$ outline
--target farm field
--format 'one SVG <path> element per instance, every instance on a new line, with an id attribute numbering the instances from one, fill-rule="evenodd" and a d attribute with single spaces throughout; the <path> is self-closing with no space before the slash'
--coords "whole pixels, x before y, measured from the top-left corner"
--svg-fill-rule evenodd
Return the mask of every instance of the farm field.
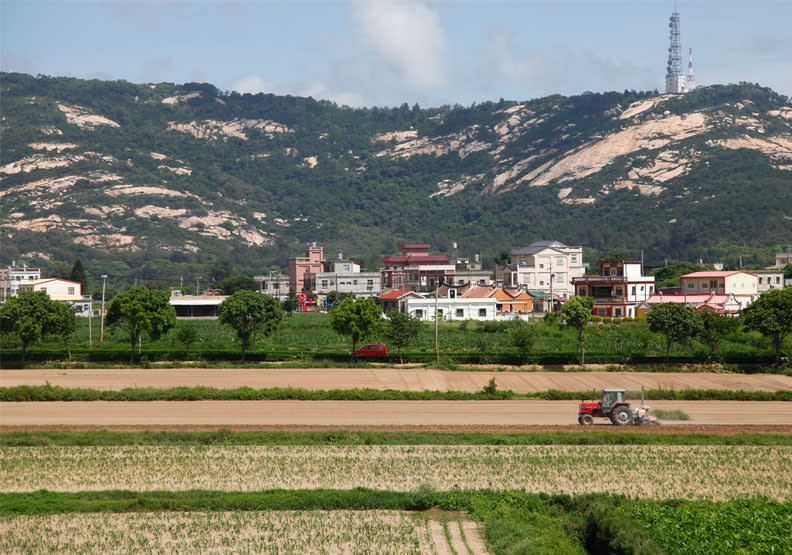
<path id="1" fill-rule="evenodd" d="M 0 403 L 0 421 L 2 430 L 46 428 L 56 429 L 100 426 L 105 428 L 190 427 L 195 426 L 204 428 L 267 427 L 271 428 L 297 426 L 406 428 L 429 429 L 433 427 L 500 427 L 576 425 L 578 405 L 577 401 L 285 401 L 158 401 L 129 402 L 123 401 L 27 402 Z M 752 401 L 651 401 L 652 409 L 681 410 L 691 419 L 676 426 L 724 425 L 744 426 L 757 425 L 788 425 L 792 420 L 792 403 Z"/>
<path id="2" fill-rule="evenodd" d="M 551 390 L 568 391 L 587 391 L 610 387 L 620 387 L 630 390 L 640 390 L 642 385 L 649 389 L 713 389 L 739 391 L 771 391 L 792 390 L 792 377 L 779 374 L 741 374 L 690 372 L 620 372 L 451 371 L 416 368 L 274 368 L 262 369 L 240 368 L 217 368 L 33 369 L 0 371 L 0 387 L 49 384 L 66 388 L 88 388 L 102 390 L 120 390 L 124 388 L 198 386 L 225 388 L 251 387 L 256 389 L 282 387 L 317 390 L 369 388 L 382 390 L 419 391 L 428 390 L 478 392 L 494 377 L 499 389 L 525 393 Z"/>
<path id="3" fill-rule="evenodd" d="M 118 490 L 137 491 L 257 491 L 273 489 L 350 489 L 358 487 L 391 491 L 412 491 L 422 485 L 438 490 L 516 490 L 553 494 L 612 493 L 639 499 L 675 498 L 721 501 L 754 496 L 792 502 L 792 448 L 783 446 L 672 445 L 616 446 L 523 445 L 517 446 L 413 445 L 301 446 L 134 446 L 106 447 L 4 447 L 1 451 L 3 463 L 0 473 L 0 492 L 20 492 L 42 490 L 69 492 Z"/>
<path id="4" fill-rule="evenodd" d="M 475 523 L 468 520 L 454 520 L 444 523 L 431 518 L 425 513 L 377 510 L 362 511 L 336 510 L 332 511 L 246 511 L 154 513 L 22 515 L 0 521 L 0 551 L 7 553 L 29 552 L 162 553 L 252 552 L 313 553 L 368 553 L 401 554 L 451 553 L 446 535 L 446 526 L 457 553 L 467 553 L 466 543 L 475 555 L 487 553 Z"/>

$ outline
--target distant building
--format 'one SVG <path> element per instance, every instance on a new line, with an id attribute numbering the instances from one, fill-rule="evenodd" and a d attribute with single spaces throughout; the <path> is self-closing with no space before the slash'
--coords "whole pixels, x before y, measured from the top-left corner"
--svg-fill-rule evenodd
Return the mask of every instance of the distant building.
<path id="1" fill-rule="evenodd" d="M 332 290 L 341 293 L 350 293 L 358 297 L 365 298 L 377 296 L 382 292 L 380 272 L 361 272 L 361 265 L 351 260 L 344 259 L 343 254 L 339 253 L 336 259 L 323 261 L 321 271 L 317 273 L 310 272 L 306 273 L 304 289 L 306 292 L 310 291 L 320 296 L 328 295 Z"/>
<path id="2" fill-rule="evenodd" d="M 537 241 L 528 246 L 510 249 L 510 264 L 496 268 L 496 283 L 502 287 L 512 289 L 519 288 L 550 293 L 555 297 L 567 298 L 575 294 L 573 284 L 574 279 L 583 275 L 585 270 L 582 258 L 582 246 L 567 246 L 557 241 Z"/>
<path id="3" fill-rule="evenodd" d="M 438 318 L 448 320 L 496 320 L 498 300 L 493 295 L 496 288 L 471 285 L 460 287 L 450 286 L 441 286 L 428 298 L 406 298 L 406 310 L 409 315 L 422 321 L 435 321 L 435 313 Z M 437 299 L 433 298 L 437 294 Z"/>
<path id="4" fill-rule="evenodd" d="M 775 258 L 775 268 L 783 269 L 786 265 L 792 264 L 792 252 L 782 252 L 780 253 L 776 253 Z"/>
<path id="5" fill-rule="evenodd" d="M 704 271 L 681 275 L 680 280 L 680 294 L 687 295 L 708 293 L 725 294 L 734 294 L 743 309 L 754 301 L 759 294 L 758 283 L 758 275 L 744 271 Z"/>
<path id="6" fill-rule="evenodd" d="M 278 272 L 271 272 L 268 274 L 254 276 L 254 280 L 259 284 L 259 292 L 273 297 L 280 301 L 284 300 L 288 297 L 289 289 L 289 276 Z"/>
<path id="7" fill-rule="evenodd" d="M 781 270 L 772 270 L 766 269 L 764 270 L 752 270 L 751 273 L 756 275 L 758 279 L 757 289 L 760 294 L 763 292 L 773 289 L 779 289 L 785 287 L 784 276 L 784 272 Z"/>
<path id="8" fill-rule="evenodd" d="M 18 267 L 14 263 L 4 268 L 0 268 L 0 303 L 5 302 L 8 298 L 16 296 L 20 284 L 42 279 L 41 278 L 41 272 L 40 268 L 30 268 L 25 265 Z"/>
<path id="9" fill-rule="evenodd" d="M 74 308 L 78 316 L 89 316 L 91 311 L 91 300 L 90 296 L 82 296 L 81 283 L 57 278 L 46 278 L 23 282 L 19 282 L 18 292 L 27 291 L 35 292 L 42 291 L 47 293 L 51 299 L 58 302 L 62 302 Z"/>
<path id="10" fill-rule="evenodd" d="M 395 311 L 405 313 L 406 311 L 406 303 L 407 299 L 416 299 L 425 298 L 424 296 L 410 290 L 404 290 L 394 289 L 382 294 L 377 298 L 377 302 L 381 305 L 384 313 Z"/>
<path id="11" fill-rule="evenodd" d="M 660 304 L 671 303 L 683 304 L 699 312 L 712 312 L 725 315 L 735 315 L 739 314 L 741 307 L 740 301 L 737 300 L 734 294 L 717 294 L 713 292 L 708 294 L 694 294 L 688 295 L 659 293 L 652 296 L 646 301 L 638 306 L 636 312 L 636 316 L 644 316 L 655 306 Z"/>
<path id="12" fill-rule="evenodd" d="M 648 300 L 654 292 L 655 280 L 654 276 L 643 276 L 641 262 L 617 260 L 600 260 L 599 264 L 600 272 L 598 276 L 581 276 L 573 279 L 576 295 L 583 297 L 592 297 L 595 303 L 594 308 L 594 313 L 599 316 L 608 317 L 635 317 L 637 305 Z"/>
<path id="13" fill-rule="evenodd" d="M 454 257 L 449 261 L 454 265 L 454 274 L 449 283 L 456 285 L 464 285 L 470 283 L 481 285 L 491 285 L 493 282 L 491 270 L 483 269 L 480 257 L 477 253 L 473 259 Z"/>
<path id="14" fill-rule="evenodd" d="M 383 267 L 381 271 L 382 287 L 386 289 L 407 289 L 418 292 L 427 292 L 433 290 L 442 283 L 450 283 L 456 272 L 455 264 L 450 263 L 448 256 L 429 254 L 430 244 L 405 244 L 398 247 L 403 251 L 401 255 L 384 257 L 382 261 Z"/>
<path id="15" fill-rule="evenodd" d="M 216 319 L 218 316 L 218 307 L 229 296 L 219 295 L 181 295 L 181 291 L 173 291 L 169 302 L 174 308 L 176 313 L 176 317 L 180 319 Z"/>
<path id="16" fill-rule="evenodd" d="M 322 269 L 322 264 L 325 250 L 314 242 L 306 250 L 305 257 L 298 257 L 290 258 L 288 264 L 288 282 L 289 290 L 296 293 L 303 292 L 305 284 L 305 276 L 309 273 L 319 273 Z"/>

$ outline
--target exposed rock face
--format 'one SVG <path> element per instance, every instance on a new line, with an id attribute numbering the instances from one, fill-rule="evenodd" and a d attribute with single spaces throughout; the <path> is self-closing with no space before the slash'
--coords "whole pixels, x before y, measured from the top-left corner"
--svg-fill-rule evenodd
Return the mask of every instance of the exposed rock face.
<path id="1" fill-rule="evenodd" d="M 276 122 L 268 120 L 242 119 L 235 119 L 231 121 L 204 120 L 185 123 L 169 122 L 167 129 L 189 134 L 198 139 L 211 140 L 234 138 L 248 141 L 247 130 L 256 130 L 271 138 L 278 134 L 294 133 L 286 126 Z"/>
<path id="2" fill-rule="evenodd" d="M 96 114 L 92 114 L 89 109 L 80 106 L 58 103 L 57 106 L 66 116 L 68 122 L 81 128 L 93 129 L 99 126 L 121 127 L 118 123 L 105 117 Z"/>

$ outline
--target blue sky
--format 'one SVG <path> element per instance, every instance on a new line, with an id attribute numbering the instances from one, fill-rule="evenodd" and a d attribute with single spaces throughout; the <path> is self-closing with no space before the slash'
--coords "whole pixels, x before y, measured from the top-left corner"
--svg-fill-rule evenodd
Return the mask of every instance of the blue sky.
<path id="1" fill-rule="evenodd" d="M 170 0 L 0 0 L 1 66 L 4 71 L 142 82 L 209 82 L 224 90 L 311 96 L 353 106 L 386 106 L 417 103 L 425 107 L 503 99 L 524 100 L 555 93 L 570 95 L 587 91 L 663 88 L 671 0 L 594 1 L 554 0 L 489 1 L 419 0 L 282 1 Z M 783 94 L 792 96 L 792 0 L 680 0 L 683 51 L 694 48 L 694 67 L 698 84 L 750 81 L 770 87 Z"/>

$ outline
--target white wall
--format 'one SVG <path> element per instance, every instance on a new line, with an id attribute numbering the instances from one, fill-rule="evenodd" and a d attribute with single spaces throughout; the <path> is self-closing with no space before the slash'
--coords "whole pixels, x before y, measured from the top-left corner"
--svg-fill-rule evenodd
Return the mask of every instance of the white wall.
<path id="1" fill-rule="evenodd" d="M 496 320 L 496 298 L 458 298 L 452 299 L 440 297 L 437 301 L 437 309 L 444 320 Z M 435 299 L 406 299 L 406 312 L 410 315 L 424 321 L 434 321 L 435 309 Z"/>

